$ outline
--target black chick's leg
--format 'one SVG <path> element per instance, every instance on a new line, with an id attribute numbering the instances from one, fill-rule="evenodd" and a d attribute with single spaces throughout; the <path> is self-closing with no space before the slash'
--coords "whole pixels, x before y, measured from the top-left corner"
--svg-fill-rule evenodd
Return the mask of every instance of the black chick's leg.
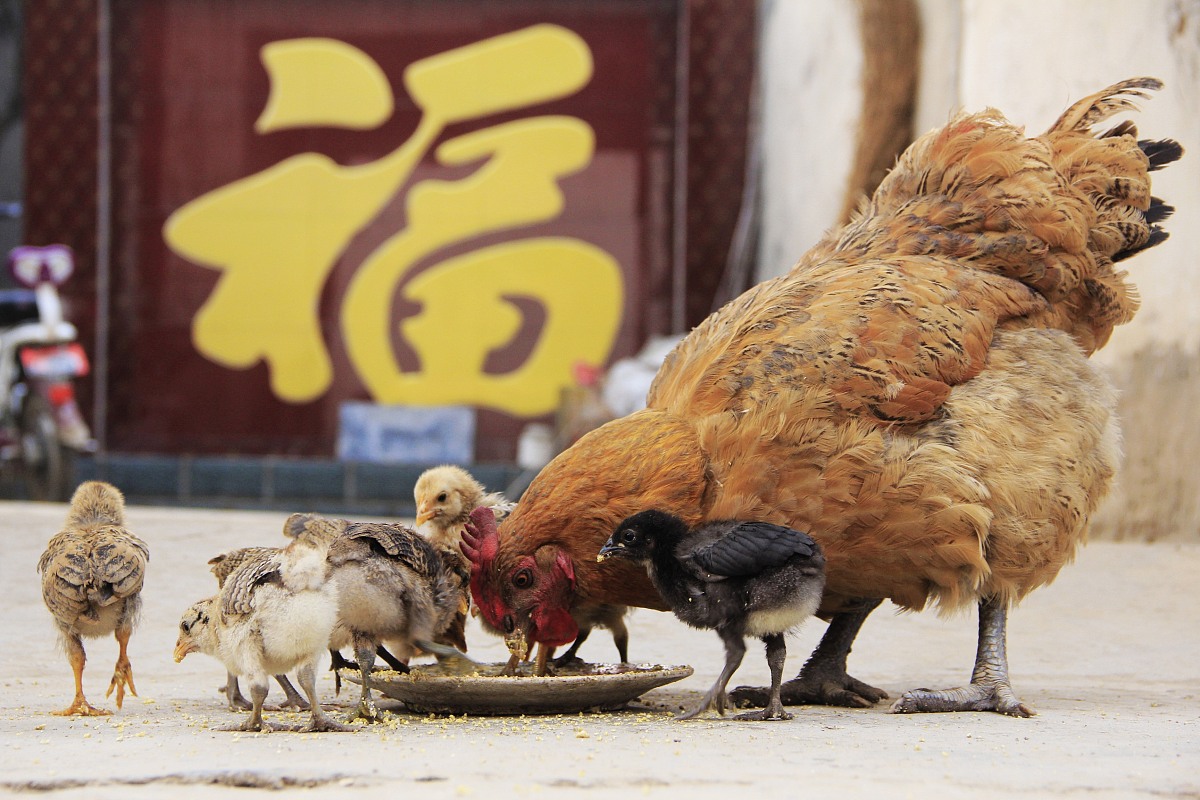
<path id="1" fill-rule="evenodd" d="M 408 664 L 398 658 L 389 652 L 383 645 L 379 645 L 376 649 L 376 655 L 381 659 L 393 670 L 402 673 L 406 673 L 410 671 Z"/>
<path id="2" fill-rule="evenodd" d="M 330 657 L 330 665 L 329 670 L 334 672 L 335 686 L 335 695 L 340 695 L 341 681 L 341 677 L 340 670 L 345 669 L 357 670 L 359 665 L 346 659 L 338 649 L 329 649 Z"/>
<path id="3" fill-rule="evenodd" d="M 729 680 L 740 665 L 745 653 L 744 639 L 740 632 L 726 629 L 718 631 L 725 645 L 726 662 L 717 680 L 695 708 L 677 717 L 680 721 L 693 718 L 710 708 L 716 708 L 719 714 L 724 715 L 726 704 L 726 690 Z"/>
<path id="4" fill-rule="evenodd" d="M 300 694 L 285 674 L 280 674 L 273 677 L 285 693 L 285 701 L 279 705 L 281 709 L 293 708 L 301 711 L 309 709 L 309 704 Z"/>
<path id="5" fill-rule="evenodd" d="M 625 664 L 629 663 L 628 652 L 628 647 L 629 637 L 628 630 L 623 620 L 619 619 L 614 621 L 611 627 L 614 643 L 618 651 L 620 663 Z"/>
<path id="6" fill-rule="evenodd" d="M 297 679 L 308 698 L 308 705 L 310 709 L 310 722 L 305 727 L 301 728 L 301 732 L 343 732 L 354 731 L 353 727 L 343 725 L 335 721 L 324 712 L 320 705 L 316 688 L 316 661 L 314 660 L 300 667 L 296 674 Z"/>
<path id="7" fill-rule="evenodd" d="M 781 686 L 783 669 L 786 659 L 786 645 L 782 633 L 764 635 L 762 639 L 766 648 L 766 658 L 771 677 L 770 695 L 766 706 L 762 711 L 746 713 L 738 716 L 738 720 L 787 720 L 792 719 L 793 715 L 785 710 L 781 700 Z"/>
<path id="8" fill-rule="evenodd" d="M 996 598 L 986 598 L 979 602 L 979 627 L 977 655 L 969 686 L 945 690 L 916 689 L 905 693 L 891 708 L 894 713 L 964 711 L 994 711 L 1017 717 L 1032 717 L 1036 712 L 1016 698 L 1010 683 L 1006 651 L 1006 629 L 1007 605 Z"/>
<path id="9" fill-rule="evenodd" d="M 371 674 L 376 654 L 376 643 L 366 637 L 356 634 L 354 638 L 355 656 L 357 658 L 361 677 L 362 689 L 359 703 L 354 714 L 349 721 L 361 719 L 369 723 L 374 723 L 380 721 L 380 714 L 371 696 Z"/>
<path id="10" fill-rule="evenodd" d="M 582 659 L 577 659 L 577 652 L 590 635 L 591 628 L 584 627 L 580 627 L 578 635 L 568 650 L 560 656 L 553 660 L 553 666 L 556 668 L 562 668 Z"/>
<path id="11" fill-rule="evenodd" d="M 781 701 L 786 705 L 800 705 L 807 704 L 867 708 L 888 697 L 887 692 L 864 683 L 848 675 L 846 670 L 847 660 L 854 640 L 866 619 L 881 601 L 877 599 L 864 599 L 854 608 L 834 616 L 819 644 L 796 677 L 782 684 Z M 764 707 L 769 701 L 769 688 L 742 686 L 731 692 L 731 699 L 737 707 Z"/>

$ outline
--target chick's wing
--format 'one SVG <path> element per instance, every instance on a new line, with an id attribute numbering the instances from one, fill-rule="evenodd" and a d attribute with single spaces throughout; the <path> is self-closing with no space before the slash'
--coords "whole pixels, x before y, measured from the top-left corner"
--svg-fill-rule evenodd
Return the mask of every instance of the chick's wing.
<path id="1" fill-rule="evenodd" d="M 249 613 L 254 607 L 253 595 L 256 588 L 265 583 L 279 580 L 282 562 L 281 552 L 272 550 L 264 552 L 247 560 L 227 577 L 220 595 L 221 612 L 225 614 L 238 615 Z"/>
<path id="2" fill-rule="evenodd" d="M 342 538 L 349 541 L 369 544 L 371 550 L 403 564 L 422 576 L 430 576 L 436 573 L 439 565 L 438 558 L 432 547 L 416 532 L 404 526 L 384 523 L 351 523 L 345 531 Z M 331 549 L 331 560 L 335 555 Z"/>
<path id="3" fill-rule="evenodd" d="M 767 569 L 781 566 L 795 556 L 811 558 L 819 552 L 816 543 L 806 534 L 787 527 L 761 522 L 745 522 L 737 525 L 710 545 L 703 547 L 691 555 L 695 563 L 712 574 L 727 577 L 755 576 Z"/>
<path id="4" fill-rule="evenodd" d="M 118 525 L 99 528 L 93 535 L 91 549 L 91 567 L 95 581 L 99 584 L 111 587 L 112 594 L 119 598 L 129 597 L 141 591 L 149 555 L 147 544 Z"/>

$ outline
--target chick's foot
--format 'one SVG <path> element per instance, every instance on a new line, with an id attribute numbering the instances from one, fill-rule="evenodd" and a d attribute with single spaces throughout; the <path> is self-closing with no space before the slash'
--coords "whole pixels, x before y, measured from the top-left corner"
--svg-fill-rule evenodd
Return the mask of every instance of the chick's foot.
<path id="1" fill-rule="evenodd" d="M 369 699 L 363 699 L 356 708 L 354 713 L 347 718 L 347 722 L 352 723 L 358 721 L 363 721 L 369 724 L 381 722 L 382 718 L 379 710 L 373 701 Z"/>
<path id="2" fill-rule="evenodd" d="M 352 732 L 358 729 L 354 726 L 341 724 L 325 714 L 314 715 L 308 724 L 301 728 L 299 732 L 311 732 L 315 733 L 332 732 Z"/>
<path id="3" fill-rule="evenodd" d="M 107 698 L 116 690 L 116 704 L 118 709 L 122 708 L 126 687 L 132 696 L 138 696 L 133 680 L 131 665 L 127 658 L 122 657 L 118 659 L 114 669 L 114 673 L 105 696 Z"/>
<path id="4" fill-rule="evenodd" d="M 82 696 L 77 696 L 71 705 L 64 709 L 52 713 L 57 716 L 107 716 L 112 714 L 111 711 L 94 707 Z"/>
<path id="5" fill-rule="evenodd" d="M 820 643 L 796 677 L 781 684 L 781 700 L 784 705 L 824 705 L 857 708 L 869 707 L 888 697 L 887 692 L 862 682 L 848 675 L 846 665 L 852 644 L 866 618 L 881 603 L 879 599 L 865 598 L 834 616 Z M 766 707 L 770 701 L 770 688 L 741 686 L 731 692 L 731 700 L 736 707 Z"/>
<path id="6" fill-rule="evenodd" d="M 285 675 L 276 675 L 275 679 L 285 693 L 285 700 L 279 704 L 279 710 L 283 710 L 294 709 L 300 711 L 306 711 L 310 709 L 310 705 L 308 701 L 304 699 Z"/>
<path id="7" fill-rule="evenodd" d="M 736 716 L 735 719 L 746 721 L 790 720 L 795 716 L 783 709 L 782 705 L 777 709 L 764 708 L 762 711 L 744 713 Z"/>

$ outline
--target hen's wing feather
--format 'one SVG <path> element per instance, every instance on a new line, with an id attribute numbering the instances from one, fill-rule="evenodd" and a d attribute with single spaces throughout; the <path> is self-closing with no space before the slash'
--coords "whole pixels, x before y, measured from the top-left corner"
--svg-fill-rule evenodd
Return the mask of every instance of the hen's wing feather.
<path id="1" fill-rule="evenodd" d="M 781 566 L 795 556 L 812 559 L 819 551 L 813 539 L 804 533 L 783 526 L 762 522 L 745 522 L 737 525 L 710 545 L 704 547 L 691 554 L 693 561 L 708 572 L 725 577 L 741 577 L 758 575 L 765 570 Z"/>
<path id="2" fill-rule="evenodd" d="M 708 318 L 676 348 L 656 377 L 647 404 L 689 417 L 762 405 L 784 388 L 824 387 L 844 412 L 889 423 L 919 423 L 933 418 L 954 388 L 982 371 L 996 329 L 1008 323 L 1067 331 L 1088 354 L 1106 342 L 1114 325 L 1129 321 L 1137 307 L 1137 294 L 1113 264 L 1164 237 L 1156 222 L 1170 211 L 1151 197 L 1148 172 L 1177 158 L 1182 150 L 1174 142 L 1138 142 L 1133 124 L 1121 124 L 1098 136 L 1088 129 L 1160 85 L 1153 79 L 1131 79 L 1075 103 L 1044 136 L 1030 138 L 993 109 L 959 118 L 913 143 L 853 220 L 811 249 L 787 275 L 759 285 Z"/>

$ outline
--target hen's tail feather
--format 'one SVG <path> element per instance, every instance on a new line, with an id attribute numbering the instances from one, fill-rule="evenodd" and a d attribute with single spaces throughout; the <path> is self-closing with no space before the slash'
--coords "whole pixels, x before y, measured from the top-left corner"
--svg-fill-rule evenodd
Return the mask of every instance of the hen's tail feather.
<path id="1" fill-rule="evenodd" d="M 1039 293 L 1051 305 L 1029 323 L 1069 331 L 1088 353 L 1104 344 L 1114 325 L 1129 321 L 1138 307 L 1136 290 L 1113 264 L 1161 242 L 1167 237 L 1158 225 L 1170 215 L 1171 207 L 1151 194 L 1150 173 L 1180 158 L 1183 149 L 1173 139 L 1139 140 L 1134 122 L 1118 121 L 1101 134 L 1091 128 L 1116 113 L 1136 109 L 1136 102 L 1163 85 L 1155 78 L 1135 78 L 1104 89 L 1071 106 L 1044 135 L 1030 139 L 995 110 L 959 115 L 942 129 L 923 136 L 904 153 L 865 206 L 850 223 L 825 238 L 794 269 L 843 251 L 856 258 L 926 255 L 1021 282 Z"/>
<path id="2" fill-rule="evenodd" d="M 1174 206 L 1168 205 L 1160 198 L 1152 197 L 1150 207 L 1144 212 L 1144 216 L 1147 222 L 1154 224 L 1162 222 L 1173 214 L 1175 210 Z"/>
<path id="3" fill-rule="evenodd" d="M 1184 150 L 1178 141 L 1171 139 L 1161 140 L 1141 140 L 1137 142 L 1139 147 L 1149 160 L 1149 171 L 1156 171 L 1181 158 Z"/>
<path id="4" fill-rule="evenodd" d="M 1121 261 L 1159 244 L 1169 238 L 1169 233 L 1157 227 L 1154 227 L 1144 242 L 1134 247 L 1120 251 L 1113 255 L 1112 259 L 1113 263 Z"/>
<path id="5" fill-rule="evenodd" d="M 1094 124 L 1123 111 L 1136 110 L 1136 99 L 1146 99 L 1150 96 L 1144 90 L 1160 90 L 1163 85 L 1160 80 L 1150 77 L 1139 77 L 1120 82 L 1077 102 L 1067 109 L 1051 127 L 1049 133 L 1065 131 L 1086 131 Z"/>

